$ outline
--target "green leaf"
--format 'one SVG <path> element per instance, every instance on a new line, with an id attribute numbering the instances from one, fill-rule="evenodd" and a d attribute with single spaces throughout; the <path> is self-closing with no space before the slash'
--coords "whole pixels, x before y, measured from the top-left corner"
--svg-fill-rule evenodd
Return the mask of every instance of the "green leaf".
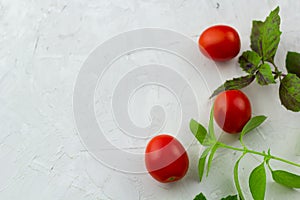
<path id="1" fill-rule="evenodd" d="M 216 139 L 214 129 L 214 121 L 213 114 L 214 106 L 212 106 L 210 113 L 209 125 L 208 130 L 209 137 L 214 141 L 216 141 Z"/>
<path id="2" fill-rule="evenodd" d="M 193 200 L 207 200 L 203 193 L 201 193 L 196 196 L 195 197 Z"/>
<path id="3" fill-rule="evenodd" d="M 292 188 L 300 188 L 300 176 L 292 173 L 281 170 L 274 170 L 276 171 L 272 171 L 272 177 L 274 181 L 285 186 Z"/>
<path id="4" fill-rule="evenodd" d="M 206 159 L 208 154 L 210 150 L 210 148 L 208 148 L 204 150 L 200 158 L 199 157 L 198 168 L 198 172 L 200 183 L 202 180 L 202 179 L 204 172 Z"/>
<path id="5" fill-rule="evenodd" d="M 207 135 L 207 131 L 203 126 L 193 119 L 191 119 L 190 124 L 190 129 L 192 133 L 193 133 L 195 137 L 200 143 L 200 144 L 204 145 L 204 140 L 206 139 Z"/>
<path id="6" fill-rule="evenodd" d="M 252 51 L 245 51 L 239 58 L 239 63 L 241 68 L 246 72 L 253 75 L 257 70 L 258 67 L 261 60 L 261 58 L 256 52 Z"/>
<path id="7" fill-rule="evenodd" d="M 207 166 L 207 173 L 206 175 L 207 177 L 211 166 L 212 160 L 216 151 L 219 147 L 219 146 L 216 141 L 217 141 L 215 136 L 214 129 L 214 121 L 213 114 L 214 106 L 212 106 L 210 113 L 210 117 L 208 131 L 209 136 L 211 141 L 214 141 L 214 145 L 211 145 L 211 150 L 208 161 Z"/>
<path id="8" fill-rule="evenodd" d="M 300 76 L 300 53 L 294 52 L 288 52 L 286 58 L 286 67 L 288 72 L 291 73 L 296 74 L 299 78 Z"/>
<path id="9" fill-rule="evenodd" d="M 242 139 L 244 135 L 248 133 L 259 126 L 265 121 L 267 117 L 262 115 L 260 116 L 256 116 L 251 118 L 246 124 L 243 128 L 241 132 L 240 138 Z"/>
<path id="10" fill-rule="evenodd" d="M 248 76 L 244 76 L 237 78 L 233 78 L 232 80 L 228 80 L 222 85 L 216 89 L 210 97 L 211 98 L 226 90 L 234 90 L 241 89 L 247 86 L 252 83 L 252 82 L 255 78 L 255 76 L 253 75 L 246 75 Z"/>
<path id="11" fill-rule="evenodd" d="M 245 155 L 244 153 L 237 161 L 235 164 L 234 169 L 234 182 L 239 196 L 240 200 L 244 200 L 245 199 L 243 195 L 243 194 L 239 181 L 238 174 L 239 176 L 238 171 L 240 161 Z"/>
<path id="12" fill-rule="evenodd" d="M 266 187 L 266 173 L 265 169 L 264 162 L 263 163 L 256 167 L 251 173 L 249 179 L 249 185 L 252 196 L 254 199 L 255 200 L 264 200 L 265 193 Z"/>
<path id="13" fill-rule="evenodd" d="M 264 22 L 260 21 L 254 21 L 256 20 L 252 21 L 252 28 L 250 38 L 251 41 L 250 48 L 257 53 L 262 57 L 263 53 L 263 49 L 262 42 L 263 34 L 261 33 L 264 25 Z"/>
<path id="14" fill-rule="evenodd" d="M 222 200 L 238 200 L 238 196 L 236 195 L 230 195 L 226 197 L 221 199 Z"/>
<path id="15" fill-rule="evenodd" d="M 283 78 L 280 84 L 279 91 L 280 98 L 281 102 L 287 109 L 295 112 L 299 112 L 300 110 L 300 78 L 298 77 L 294 74 L 289 73 Z"/>
<path id="16" fill-rule="evenodd" d="M 258 69 L 258 72 L 256 74 L 256 79 L 258 83 L 258 84 L 263 85 L 267 85 L 269 84 L 276 83 L 273 75 L 272 72 L 271 68 L 269 64 L 265 63 L 265 64 L 260 65 Z"/>
<path id="17" fill-rule="evenodd" d="M 280 29 L 280 16 L 278 15 L 279 11 L 279 7 L 277 7 L 277 8 L 273 10 L 264 22 L 260 21 L 253 21 L 252 27 L 251 38 L 251 49 L 256 52 L 262 57 L 262 60 L 266 61 L 273 62 L 278 46 L 280 39 L 281 32 Z"/>
<path id="18" fill-rule="evenodd" d="M 220 145 L 216 144 L 212 147 L 208 160 L 207 167 L 207 171 L 206 176 L 208 176 L 211 166 L 213 158 L 215 154 L 215 153 L 219 147 L 219 146 Z"/>

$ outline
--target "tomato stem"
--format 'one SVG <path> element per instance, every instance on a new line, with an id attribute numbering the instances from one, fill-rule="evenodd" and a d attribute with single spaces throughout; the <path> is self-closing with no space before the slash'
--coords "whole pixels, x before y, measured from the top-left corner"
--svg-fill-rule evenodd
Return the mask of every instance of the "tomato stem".
<path id="1" fill-rule="evenodd" d="M 257 155 L 262 156 L 265 158 L 271 159 L 283 162 L 297 167 L 300 167 L 300 164 L 292 162 L 288 160 L 282 158 L 267 154 L 263 152 L 258 152 L 253 150 L 247 149 L 245 146 L 242 150 L 242 148 L 239 148 L 227 145 L 223 143 L 219 142 L 218 143 L 219 147 L 225 148 L 237 151 L 243 152 L 244 154 L 248 153 Z"/>

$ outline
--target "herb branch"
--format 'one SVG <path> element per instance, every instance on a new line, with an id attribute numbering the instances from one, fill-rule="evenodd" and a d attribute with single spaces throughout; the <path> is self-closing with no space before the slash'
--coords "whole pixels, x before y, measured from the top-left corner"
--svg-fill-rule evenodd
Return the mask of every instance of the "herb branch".
<path id="1" fill-rule="evenodd" d="M 252 29 L 250 38 L 251 40 L 251 50 L 248 50 L 242 53 L 238 60 L 240 67 L 248 75 L 228 80 L 221 86 L 216 89 L 211 96 L 211 98 L 216 95 L 225 90 L 240 89 L 250 85 L 255 80 L 260 85 L 265 86 L 271 84 L 276 84 L 278 78 L 280 83 L 279 90 L 279 97 L 283 106 L 287 109 L 296 112 L 300 112 L 300 53 L 287 51 L 285 66 L 288 73 L 286 74 L 279 70 L 274 61 L 274 59 L 280 40 L 281 33 L 280 28 L 280 24 L 279 7 L 276 7 L 264 21 L 252 21 Z"/>
<path id="2" fill-rule="evenodd" d="M 243 200 L 245 199 L 239 182 L 238 173 L 239 163 L 247 154 L 251 154 L 261 156 L 262 160 L 260 164 L 254 168 L 249 177 L 249 186 L 252 196 L 256 200 L 263 200 L 265 196 L 266 186 L 266 167 L 271 172 L 273 180 L 278 183 L 287 187 L 292 188 L 300 188 L 300 176 L 283 170 L 274 170 L 271 168 L 270 161 L 273 160 L 279 161 L 300 168 L 300 164 L 272 155 L 270 149 L 266 153 L 265 151 L 261 152 L 250 149 L 244 144 L 243 140 L 244 136 L 262 124 L 266 120 L 266 116 L 256 116 L 250 119 L 241 132 L 239 140 L 241 144 L 241 147 L 236 147 L 228 145 L 217 140 L 214 131 L 214 123 L 213 114 L 211 111 L 210 117 L 208 131 L 204 128 L 204 126 L 192 119 L 190 122 L 190 129 L 199 143 L 206 147 L 199 159 L 198 168 L 199 178 L 201 182 L 206 168 L 206 176 L 208 176 L 214 155 L 219 148 L 223 148 L 235 151 L 241 152 L 242 154 L 240 158 L 236 162 L 233 173 L 234 177 L 234 181 L 236 188 L 238 194 L 234 196 L 229 196 L 222 199 L 232 199 L 230 200 L 238 199 Z M 204 195 L 201 193 L 196 196 L 194 200 L 199 200 L 206 199 Z M 207 165 L 206 160 L 208 156 Z"/>

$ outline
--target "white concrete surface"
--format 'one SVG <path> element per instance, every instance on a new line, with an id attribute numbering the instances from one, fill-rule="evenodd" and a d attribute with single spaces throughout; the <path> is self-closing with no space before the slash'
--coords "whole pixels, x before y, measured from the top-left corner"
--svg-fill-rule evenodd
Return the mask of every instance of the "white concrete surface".
<path id="1" fill-rule="evenodd" d="M 209 199 L 219 199 L 225 195 L 235 193 L 232 173 L 234 162 L 239 156 L 229 151 L 218 151 L 209 176 L 199 183 L 197 179 L 197 161 L 201 148 L 195 141 L 188 149 L 190 160 L 190 168 L 186 177 L 175 184 L 159 184 L 145 173 L 127 173 L 108 167 L 93 157 L 82 143 L 74 121 L 72 103 L 73 91 L 79 71 L 90 53 L 103 42 L 118 34 L 138 28 L 152 27 L 174 30 L 196 41 L 202 30 L 213 24 L 228 24 L 235 27 L 240 34 L 242 42 L 242 50 L 248 49 L 252 19 L 262 19 L 279 4 L 281 9 L 282 24 L 281 28 L 283 33 L 276 60 L 283 68 L 286 50 L 300 51 L 299 1 L 273 1 L 195 0 L 93 0 L 89 1 L 79 0 L 0 0 L 0 7 L 0 174 L 0 200 L 82 200 L 126 200 L 191 199 L 200 192 L 204 192 Z M 251 99 L 254 114 L 265 114 L 270 118 L 255 134 L 249 135 L 245 141 L 249 146 L 265 151 L 270 147 L 274 154 L 300 162 L 299 133 L 299 114 L 289 112 L 282 108 L 278 99 L 278 86 L 260 87 L 254 84 L 244 90 Z M 149 111 L 154 104 L 164 105 L 167 116 L 163 131 L 176 135 L 179 130 L 181 107 L 174 96 L 162 89 L 160 96 L 158 86 L 146 86 L 133 96 L 128 105 L 129 114 L 135 125 L 145 127 L 151 122 Z M 105 96 L 105 91 L 111 92 L 110 88 L 128 68 L 117 69 L 124 61 L 128 67 L 139 67 L 150 62 L 163 63 L 170 66 L 183 62 L 167 54 L 148 51 L 147 53 L 140 52 L 118 61 L 105 75 L 100 83 L 96 97 L 110 99 Z M 131 140 L 119 130 L 117 125 L 109 118 L 111 114 L 108 107 L 104 107 L 108 102 L 96 105 L 96 113 L 109 141 L 115 146 L 127 148 L 142 153 L 147 140 Z M 266 199 L 300 199 L 300 193 L 274 184 L 268 178 L 267 195 Z M 247 196 L 251 200 L 247 185 L 248 173 L 258 163 L 257 158 L 249 156 L 241 165 L 241 180 Z M 223 65 L 217 66 L 223 80 L 242 74 L 235 59 Z M 186 64 L 175 66 L 185 78 L 193 81 L 191 87 L 198 91 L 200 83 L 211 80 L 192 78 L 193 72 Z M 207 98 L 209 93 L 204 93 L 199 103 L 199 120 L 206 125 L 209 111 Z M 233 145 L 238 138 L 224 135 L 221 139 Z M 299 173 L 299 170 L 274 162 L 274 167 L 288 168 Z M 203 58 L 205 64 L 199 67 L 209 67 L 210 60 Z"/>

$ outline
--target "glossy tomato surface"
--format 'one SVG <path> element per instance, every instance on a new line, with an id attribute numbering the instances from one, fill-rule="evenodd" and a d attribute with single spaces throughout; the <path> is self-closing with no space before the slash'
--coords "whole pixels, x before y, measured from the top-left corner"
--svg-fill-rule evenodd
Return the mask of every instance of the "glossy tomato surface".
<path id="1" fill-rule="evenodd" d="M 149 173 L 152 177 L 158 181 L 163 183 L 172 182 L 176 181 L 182 178 L 186 173 L 188 169 L 189 163 L 188 156 L 184 148 L 180 142 L 172 136 L 168 135 L 158 135 L 150 140 L 146 148 L 145 153 L 145 161 L 146 167 Z"/>
<path id="2" fill-rule="evenodd" d="M 232 134 L 241 132 L 241 131 L 246 123 L 250 120 L 251 116 L 251 105 L 249 100 L 247 96 L 242 92 L 238 90 L 230 90 L 220 93 L 216 98 L 214 104 L 214 118 L 217 123 L 225 132 L 230 133 Z"/>
<path id="3" fill-rule="evenodd" d="M 223 25 L 218 25 L 207 28 L 200 36 L 199 41 L 198 41 L 201 52 L 206 56 L 216 61 L 225 61 L 229 60 L 233 58 L 239 53 L 241 44 L 240 43 L 240 38 L 236 30 L 233 28 L 229 26 Z"/>

